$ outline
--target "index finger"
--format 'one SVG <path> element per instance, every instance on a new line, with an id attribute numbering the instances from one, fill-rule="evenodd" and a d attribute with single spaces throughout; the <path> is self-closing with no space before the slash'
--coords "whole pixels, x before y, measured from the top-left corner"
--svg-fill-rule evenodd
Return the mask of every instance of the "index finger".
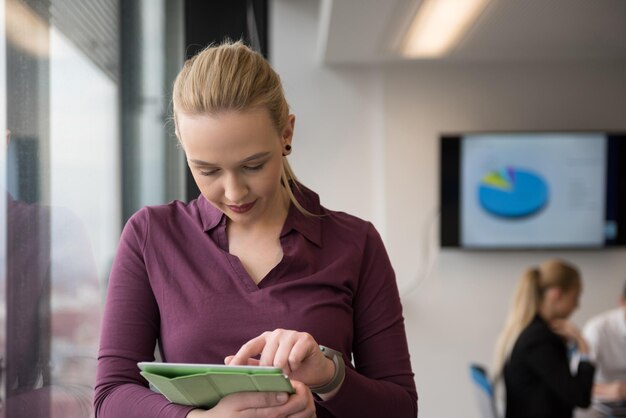
<path id="1" fill-rule="evenodd" d="M 249 359 L 261 354 L 266 344 L 265 336 L 261 335 L 254 338 L 243 344 L 236 354 L 232 358 L 229 364 L 232 365 L 247 365 Z"/>

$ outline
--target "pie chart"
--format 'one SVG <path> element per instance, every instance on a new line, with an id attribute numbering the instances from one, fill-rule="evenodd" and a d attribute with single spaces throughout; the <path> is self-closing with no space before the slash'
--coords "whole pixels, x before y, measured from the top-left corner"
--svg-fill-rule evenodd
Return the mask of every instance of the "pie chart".
<path id="1" fill-rule="evenodd" d="M 530 216 L 541 210 L 548 201 L 548 186 L 546 180 L 536 173 L 519 167 L 508 166 L 503 169 L 489 172 L 482 177 L 478 190 L 478 196 L 481 207 L 490 214 L 506 218 L 520 218 Z"/>

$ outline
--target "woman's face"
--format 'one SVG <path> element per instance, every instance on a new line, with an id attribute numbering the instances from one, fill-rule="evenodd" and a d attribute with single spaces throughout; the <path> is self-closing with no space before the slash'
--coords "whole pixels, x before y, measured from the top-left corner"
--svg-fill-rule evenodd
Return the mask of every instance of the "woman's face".
<path id="1" fill-rule="evenodd" d="M 567 318 L 578 308 L 579 304 L 579 300 L 582 290 L 580 285 L 576 285 L 566 291 L 560 292 L 560 296 L 555 300 L 555 304 L 554 309 L 556 316 L 563 319 Z"/>
<path id="2" fill-rule="evenodd" d="M 195 115 L 177 114 L 178 135 L 186 155 L 187 161 L 195 181 L 204 197 L 212 204 L 226 215 L 233 222 L 249 225 L 259 221 L 263 221 L 280 214 L 288 205 L 288 198 L 280 182 L 282 166 L 282 155 L 284 146 L 291 143 L 295 118 L 291 115 L 287 126 L 281 133 L 277 132 L 266 109 L 259 108 L 245 111 L 227 111 L 212 115 Z"/>

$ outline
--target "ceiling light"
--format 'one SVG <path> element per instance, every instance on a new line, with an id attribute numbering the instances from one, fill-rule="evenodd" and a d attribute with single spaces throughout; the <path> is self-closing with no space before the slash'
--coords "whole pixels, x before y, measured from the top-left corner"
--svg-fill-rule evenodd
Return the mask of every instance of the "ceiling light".
<path id="1" fill-rule="evenodd" d="M 402 55 L 411 58 L 435 58 L 446 54 L 460 39 L 486 6 L 489 0 L 423 0 L 405 36 L 402 48 Z"/>

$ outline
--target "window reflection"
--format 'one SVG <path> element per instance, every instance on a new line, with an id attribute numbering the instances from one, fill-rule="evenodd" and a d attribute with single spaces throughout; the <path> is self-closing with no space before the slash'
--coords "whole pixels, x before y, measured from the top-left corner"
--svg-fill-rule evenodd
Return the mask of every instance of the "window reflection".
<path id="1" fill-rule="evenodd" d="M 5 239 L 0 279 L 7 284 L 0 287 L 0 319 L 6 315 L 6 332 L 0 335 L 0 350 L 4 365 L 4 401 L 0 409 L 0 417 L 89 417 L 93 415 L 92 404 L 101 304 L 108 271 L 120 230 L 119 121 L 118 42 L 110 30 L 116 30 L 117 1 L 104 1 L 97 5 L 65 0 L 6 0 L 6 86 L 6 127 L 11 131 L 2 162 L 6 179 L 2 183 L 3 200 L 0 232 Z M 105 13 L 110 27 L 104 29 L 84 26 L 84 22 L 95 21 Z M 81 14 L 82 26 L 74 25 L 77 11 Z M 93 37 L 81 36 L 81 31 L 97 33 Z"/>
<path id="2" fill-rule="evenodd" d="M 66 38 L 53 27 L 51 31 L 50 86 L 50 169 L 51 205 L 70 208 L 83 222 L 94 251 L 96 265 L 101 273 L 106 274 L 112 257 L 112 249 L 116 247 L 121 223 L 119 144 L 118 85 Z"/>
<path id="3" fill-rule="evenodd" d="M 105 292 L 109 270 L 124 219 L 140 207 L 184 196 L 184 158 L 165 128 L 171 83 L 184 57 L 181 22 L 184 2 L 177 0 L 94 0 L 0 0 L 0 91 L 0 133 L 11 131 L 10 139 L 0 142 L 0 418 L 80 418 L 93 416 L 92 400 L 99 331 L 100 311 Z M 119 63 L 124 56 L 124 71 Z"/>
<path id="4" fill-rule="evenodd" d="M 91 397 L 99 320 L 99 291 L 97 270 L 89 239 L 81 219 L 66 207 L 57 207 L 15 199 L 10 192 L 5 191 L 6 207 L 6 296 L 7 327 L 5 384 L 7 393 L 5 417 L 87 417 L 91 415 Z M 32 153 L 9 152 L 9 156 L 20 155 L 22 164 L 12 164 L 18 167 L 38 154 Z M 9 149 L 19 148 L 19 138 L 10 138 Z M 19 174 L 19 169 L 8 173 L 9 180 Z"/>

